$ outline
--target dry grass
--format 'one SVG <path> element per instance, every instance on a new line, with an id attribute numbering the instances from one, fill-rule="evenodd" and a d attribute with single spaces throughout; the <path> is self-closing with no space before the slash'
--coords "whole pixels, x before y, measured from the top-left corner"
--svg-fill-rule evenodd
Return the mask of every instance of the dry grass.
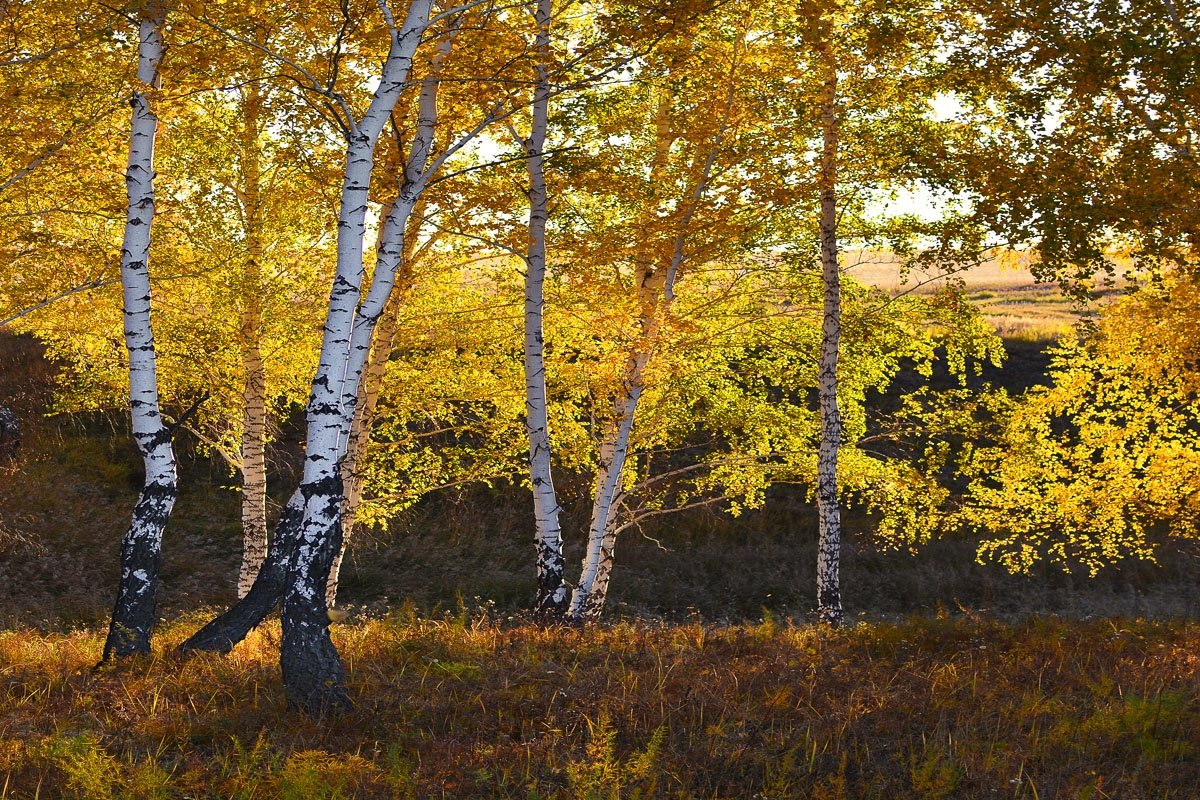
<path id="1" fill-rule="evenodd" d="M 93 671 L 102 641 L 93 632 L 45 636 L 23 631 L 0 634 L 0 685 L 6 697 L 0 720 L 0 797 L 427 798 L 1123 798 L 1192 798 L 1200 778 L 1200 626 L 1122 621 L 1034 622 L 1013 626 L 985 620 L 926 620 L 897 625 L 861 625 L 841 632 L 773 623 L 734 627 L 627 624 L 594 630 L 548 630 L 467 617 L 437 621 L 397 618 L 338 629 L 336 635 L 348 663 L 357 710 L 338 719 L 308 720 L 285 709 L 275 667 L 277 628 L 255 634 L 230 656 L 179 660 L 167 651 L 122 668 Z M 163 632 L 160 647 L 171 648 L 192 626 L 176 625 Z"/>
<path id="2" fill-rule="evenodd" d="M 966 271 L 952 275 L 918 272 L 904 273 L 898 260 L 892 254 L 873 251 L 849 251 L 845 259 L 847 273 L 855 279 L 893 294 L 904 292 L 930 292 L 949 285 L 960 285 L 1000 335 L 1008 339 L 1041 340 L 1052 339 L 1065 333 L 1082 317 L 1093 313 L 1120 288 L 1120 283 L 1098 287 L 1095 299 L 1083 306 L 1066 297 L 1056 284 L 1038 283 L 1033 277 L 1028 260 L 1009 253 Z"/>

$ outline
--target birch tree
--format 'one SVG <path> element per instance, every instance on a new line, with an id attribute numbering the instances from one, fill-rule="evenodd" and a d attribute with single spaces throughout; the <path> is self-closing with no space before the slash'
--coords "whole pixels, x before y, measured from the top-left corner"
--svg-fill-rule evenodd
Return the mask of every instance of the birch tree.
<path id="1" fill-rule="evenodd" d="M 524 368 L 526 403 L 525 427 L 529 451 L 529 473 L 533 496 L 536 554 L 537 587 L 534 605 L 534 615 L 554 619 L 566 612 L 568 591 L 564 579 L 560 508 L 553 481 L 546 378 L 544 321 L 548 204 L 544 159 L 550 97 L 551 23 L 553 16 L 553 0 L 537 0 L 534 10 L 537 31 L 535 39 L 535 83 L 530 136 L 520 141 L 525 153 L 529 184 L 528 246 L 526 255 L 524 313 Z"/>
<path id="2" fill-rule="evenodd" d="M 816 491 L 818 512 L 817 614 L 822 622 L 838 626 L 843 620 L 840 585 L 841 522 L 838 487 L 838 455 L 843 432 L 838 402 L 838 366 L 841 329 L 841 278 L 838 247 L 837 166 L 838 152 L 838 122 L 837 65 L 831 48 L 827 45 L 820 56 L 826 70 L 820 105 L 822 144 L 819 175 L 820 209 L 820 241 L 823 293 L 823 317 L 818 390 L 821 422 Z"/>
<path id="3" fill-rule="evenodd" d="M 134 509 L 131 526 L 122 543 L 118 592 L 104 651 L 104 660 L 149 652 L 154 619 L 161 540 L 177 495 L 176 468 L 170 433 L 160 414 L 154 340 L 151 324 L 151 296 L 149 268 L 151 223 L 154 217 L 154 147 L 158 125 L 151 101 L 160 84 L 159 72 L 164 53 L 163 29 L 166 10 L 155 1 L 139 9 L 137 84 L 129 101 L 133 110 L 127 172 L 128 202 L 126 223 L 121 255 L 121 274 L 124 299 L 125 341 L 129 357 L 130 401 L 133 431 L 145 469 L 144 484 Z"/>
<path id="4" fill-rule="evenodd" d="M 662 237 L 648 242 L 647 252 L 634 256 L 636 327 L 613 403 L 612 415 L 600 440 L 586 548 L 579 579 L 573 590 L 566 617 L 577 622 L 595 620 L 603 607 L 611 574 L 619 520 L 615 512 L 620 499 L 633 428 L 645 386 L 645 371 L 658 346 L 665 319 L 669 318 L 681 272 L 696 252 L 696 215 L 706 200 L 713 171 L 726 145 L 725 138 L 734 119 L 746 35 L 743 29 L 728 46 L 725 74 L 715 97 L 707 98 L 709 118 L 690 131 L 680 130 L 673 93 L 666 87 L 657 88 L 653 96 L 653 153 L 648 172 L 654 218 L 644 221 L 647 228 Z M 665 78 L 668 85 L 686 57 L 679 49 L 667 49 Z M 689 151 L 679 177 L 667 177 L 681 165 L 673 165 L 672 150 L 688 138 Z M 682 195 L 671 197 L 666 187 L 678 180 Z"/>
<path id="5" fill-rule="evenodd" d="M 411 72 L 417 47 L 432 22 L 430 0 L 417 0 L 410 5 L 404 23 L 396 24 L 387 5 L 382 6 L 391 44 L 378 87 L 364 115 L 355 117 L 344 97 L 308 76 L 311 89 L 325 97 L 340 121 L 347 140 L 338 227 L 338 257 L 318 365 L 307 410 L 308 429 L 305 468 L 297 498 L 288 504 L 286 537 L 277 531 L 276 563 L 270 551 L 254 585 L 243 601 L 184 644 L 185 649 L 228 649 L 264 617 L 282 595 L 283 639 L 280 659 L 290 703 L 312 712 L 341 707 L 347 703 L 342 666 L 329 636 L 326 597 L 330 570 L 342 541 L 343 480 L 342 470 L 362 377 L 377 323 L 387 309 L 404 251 L 403 240 L 410 216 L 434 172 L 495 120 L 507 90 L 485 105 L 489 110 L 451 145 L 432 158 L 439 81 L 432 75 L 421 89 L 417 124 L 406 157 L 402 185 L 381 226 L 369 288 L 364 292 L 363 256 L 367 208 L 377 142 L 403 91 L 413 83 Z M 463 12 L 461 8 L 441 12 L 437 21 Z M 453 37 L 443 40 L 443 56 Z"/>

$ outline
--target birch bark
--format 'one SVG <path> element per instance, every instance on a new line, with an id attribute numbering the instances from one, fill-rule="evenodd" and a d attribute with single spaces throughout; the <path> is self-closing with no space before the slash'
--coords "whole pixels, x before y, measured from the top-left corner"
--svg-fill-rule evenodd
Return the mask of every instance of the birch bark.
<path id="1" fill-rule="evenodd" d="M 597 473 L 593 486 L 593 502 L 586 547 L 579 580 L 573 590 L 566 615 L 569 621 L 576 623 L 597 619 L 605 599 L 595 594 L 597 577 L 610 569 L 615 547 L 615 540 L 605 547 L 606 534 L 615 529 L 610 520 L 627 454 L 629 440 L 642 390 L 642 373 L 649 358 L 649 333 L 657 327 L 655 319 L 660 290 L 665 285 L 666 273 L 656 267 L 654 258 L 643 268 L 638 287 L 639 339 L 628 359 L 626 373 L 614 404 L 615 421 L 600 443 Z M 670 121 L 671 98 L 665 91 L 659 96 L 655 112 L 655 150 L 650 169 L 650 184 L 656 188 L 664 184 L 671 148 L 676 138 Z"/>
<path id="2" fill-rule="evenodd" d="M 180 649 L 227 652 L 282 601 L 283 637 L 280 659 L 288 702 L 306 711 L 317 712 L 348 706 L 343 668 L 329 635 L 325 591 L 332 562 L 341 545 L 341 509 L 343 489 L 340 471 L 358 392 L 358 384 L 374 330 L 392 288 L 400 245 L 395 235 L 397 208 L 385 220 L 374 278 L 366 301 L 360 304 L 364 274 L 363 253 L 369 188 L 377 141 L 410 77 L 415 52 L 429 24 L 432 0 L 411 0 L 404 23 L 391 31 L 391 40 L 378 87 L 362 120 L 348 119 L 347 148 L 338 220 L 337 260 L 318 364 L 307 409 L 306 461 L 301 483 L 277 525 L 267 556 L 247 596 L 184 642 Z M 424 180 L 402 192 L 408 214 Z M 420 135 L 413 150 L 421 150 Z"/>
<path id="3" fill-rule="evenodd" d="M 353 129 L 348 149 L 337 239 L 338 262 L 329 304 L 320 358 L 308 407 L 308 440 L 305 467 L 300 489 L 306 507 L 296 547 L 290 552 L 282 601 L 283 634 L 280 660 L 288 702 L 313 714 L 348 706 L 343 667 L 328 632 L 329 620 L 325 597 L 332 562 L 341 548 L 343 488 L 341 469 L 358 395 L 360 381 L 376 325 L 387 306 L 402 258 L 405 225 L 426 182 L 425 165 L 430 151 L 436 112 L 435 95 L 428 81 L 423 89 L 416 136 L 406 166 L 404 184 L 382 228 L 373 278 L 365 299 L 360 304 L 367 195 L 377 140 L 411 74 L 414 53 L 429 22 L 431 0 L 414 0 L 403 28 L 393 32 L 393 45 L 377 92 L 362 121 Z"/>
<path id="4" fill-rule="evenodd" d="M 596 621 L 603 609 L 611 576 L 619 521 L 616 515 L 622 489 L 621 483 L 638 406 L 644 389 L 645 370 L 659 341 L 662 324 L 675 298 L 675 286 L 687 256 L 687 244 L 695 214 L 708 188 L 716 158 L 722 146 L 734 99 L 734 83 L 738 62 L 736 46 L 724 110 L 725 117 L 705 152 L 697 153 L 691 189 L 673 223 L 668 244 L 655 261 L 645 267 L 638 290 L 639 336 L 629 357 L 627 371 L 615 403 L 615 423 L 601 443 L 588 537 L 580 579 L 573 592 L 566 618 L 575 623 Z M 651 167 L 651 182 L 656 186 L 662 182 L 675 138 L 669 116 L 672 98 L 663 93 L 656 114 L 656 151 Z"/>
<path id="5" fill-rule="evenodd" d="M 537 29 L 535 51 L 537 55 L 536 77 L 530 137 L 523 142 L 529 183 L 529 213 L 524 306 L 524 370 L 526 397 L 525 427 L 529 450 L 529 466 L 534 508 L 537 586 L 534 604 L 534 615 L 544 619 L 559 619 L 567 609 L 567 587 L 565 583 L 560 510 L 552 474 L 544 343 L 544 287 L 547 269 L 546 229 L 548 220 L 548 196 L 544 170 L 544 149 L 548 123 L 550 42 L 552 0 L 538 0 L 535 11 Z"/>
<path id="6" fill-rule="evenodd" d="M 418 224 L 413 224 L 421 215 L 414 209 L 402 247 L 403 253 L 395 288 L 384 315 L 378 322 L 371 346 L 371 354 L 362 377 L 342 468 L 344 499 L 342 515 L 343 541 L 331 567 L 326 587 L 326 604 L 331 608 L 335 605 L 339 583 L 341 565 L 355 529 L 357 512 L 363 498 L 364 478 L 362 466 L 370 440 L 370 434 L 387 366 L 394 344 L 400 304 L 414 281 L 413 265 Z"/>
<path id="7" fill-rule="evenodd" d="M 242 281 L 243 306 L 241 318 L 242 361 L 244 378 L 243 403 L 243 432 L 241 444 L 243 552 L 237 584 L 237 596 L 239 600 L 247 595 L 267 554 L 268 544 L 266 509 L 267 494 L 265 452 L 266 440 L 266 377 L 261 345 L 263 317 L 261 297 L 265 288 L 262 281 L 262 264 L 264 253 L 262 234 L 261 182 L 262 174 L 258 139 L 263 90 L 257 81 L 251 81 L 246 90 L 241 147 L 246 260 Z"/>
<path id="8" fill-rule="evenodd" d="M 836 67 L 831 62 L 822 93 L 821 112 L 823 144 L 819 175 L 820 205 L 820 235 L 822 274 L 824 290 L 822 340 L 818 380 L 821 423 L 821 433 L 818 456 L 817 499 L 819 526 L 817 576 L 818 620 L 836 626 L 843 620 L 840 585 L 841 522 L 838 501 L 837 465 L 842 429 L 838 399 L 838 362 L 841 327 L 840 286 L 837 234 L 837 202 L 836 191 L 838 144 Z"/>
<path id="9" fill-rule="evenodd" d="M 157 122 L 150 100 L 159 83 L 159 72 L 164 52 L 162 29 L 166 13 L 156 2 L 142 8 L 139 33 L 138 85 L 129 101 L 133 110 L 127 172 L 128 207 L 121 257 L 125 341 L 129 357 L 130 399 L 133 433 L 146 470 L 144 483 L 122 545 L 118 593 L 103 653 L 104 660 L 149 652 L 154 619 L 162 535 L 177 496 L 176 469 L 170 431 L 162 421 L 158 398 L 156 357 L 151 322 L 151 291 L 149 274 L 150 236 L 154 213 L 153 164 Z"/>
<path id="10" fill-rule="evenodd" d="M 458 30 L 453 27 L 428 62 L 419 102 L 416 134 L 398 184 L 398 196 L 385 213 L 386 224 L 380 238 L 375 276 L 386 278 L 391 275 L 389 294 L 382 302 L 383 313 L 372 319 L 370 329 L 365 334 L 369 356 L 365 365 L 360 360 L 350 366 L 351 377 L 358 375 L 341 470 L 343 483 L 342 540 L 332 562 L 325 590 L 327 607 L 333 607 L 336 599 L 342 562 L 355 526 L 355 518 L 363 493 L 363 475 L 360 468 L 370 440 L 370 431 L 383 379 L 394 342 L 399 303 L 414 281 L 413 267 L 421 219 L 417 209 L 422 208 L 427 165 L 432 150 L 437 118 L 437 101 L 443 62 L 452 50 Z M 370 292 L 377 291 L 374 280 Z"/>

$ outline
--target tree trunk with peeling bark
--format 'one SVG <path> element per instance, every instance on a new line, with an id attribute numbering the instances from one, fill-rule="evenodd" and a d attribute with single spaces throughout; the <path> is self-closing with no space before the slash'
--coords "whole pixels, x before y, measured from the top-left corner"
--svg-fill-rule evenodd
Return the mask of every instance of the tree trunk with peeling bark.
<path id="1" fill-rule="evenodd" d="M 149 652 L 154 620 L 162 535 L 177 496 L 176 469 L 170 430 L 164 425 L 159 408 L 156 357 L 151 322 L 151 294 L 149 266 L 151 224 L 154 216 L 154 148 L 158 123 L 151 106 L 151 95 L 159 83 L 159 70 L 164 52 L 162 33 L 165 14 L 157 4 L 143 7 L 139 28 L 138 86 L 129 101 L 133 109 L 127 173 L 128 208 L 121 257 L 125 341 L 129 357 L 130 400 L 133 433 L 145 467 L 145 481 L 132 515 L 131 525 L 122 543 L 118 593 L 103 653 L 104 661 Z"/>
<path id="2" fill-rule="evenodd" d="M 535 49 L 538 58 L 530 137 L 523 142 L 529 179 L 529 213 L 524 306 L 524 369 L 526 400 L 525 428 L 529 450 L 529 467 L 534 509 L 537 586 L 533 610 L 537 617 L 548 620 L 561 618 L 567 609 L 568 594 L 564 578 L 560 509 L 553 480 L 544 347 L 544 287 L 547 270 L 546 230 L 548 219 L 548 196 L 544 170 L 544 149 L 547 130 L 550 92 L 549 80 L 551 0 L 538 0 L 535 11 L 537 30 Z"/>
<path id="3" fill-rule="evenodd" d="M 839 343 L 841 330 L 840 275 L 838 259 L 836 182 L 838 150 L 837 103 L 837 70 L 831 65 L 823 90 L 821 109 L 823 145 L 819 177 L 820 203 L 820 240 L 823 285 L 824 289 L 822 338 L 818 382 L 821 422 L 816 493 L 819 523 L 817 578 L 818 620 L 836 626 L 843 621 L 840 582 L 841 523 L 838 501 L 837 467 L 842 428 L 837 396 Z"/>
<path id="4" fill-rule="evenodd" d="M 265 289 L 262 279 L 263 247 L 261 193 L 261 165 L 258 141 L 262 95 L 259 82 L 251 82 L 246 90 L 241 148 L 246 257 L 242 283 L 243 306 L 241 317 L 242 361 L 244 379 L 243 402 L 243 429 L 241 446 L 243 554 L 238 576 L 237 595 L 239 601 L 248 594 L 267 554 L 268 542 L 266 510 L 267 488 L 265 451 L 267 415 L 265 366 L 261 348 L 263 316 L 261 297 Z"/>

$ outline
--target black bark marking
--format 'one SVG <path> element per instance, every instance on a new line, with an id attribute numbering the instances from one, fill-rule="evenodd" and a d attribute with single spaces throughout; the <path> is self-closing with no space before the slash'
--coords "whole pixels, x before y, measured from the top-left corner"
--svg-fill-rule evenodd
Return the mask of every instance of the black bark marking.
<path id="1" fill-rule="evenodd" d="M 307 498 L 324 494 L 330 497 L 331 505 L 326 510 L 330 524 L 321 532 L 305 566 L 298 563 L 306 548 L 295 547 L 289 560 L 284 590 L 282 613 L 283 633 L 280 661 L 288 704 L 308 714 L 323 715 L 349 709 L 352 704 L 345 688 L 345 670 L 329 634 L 329 620 L 325 592 L 333 559 L 340 550 L 343 536 L 340 511 L 343 491 L 341 477 L 336 474 L 301 488 Z"/>
<path id="2" fill-rule="evenodd" d="M 133 512 L 131 527 L 123 541 L 120 561 L 121 573 L 116 600 L 102 657 L 102 663 L 139 654 L 148 654 L 155 616 L 162 531 L 168 520 L 177 490 L 175 481 L 167 482 L 149 482 L 144 487 Z"/>

